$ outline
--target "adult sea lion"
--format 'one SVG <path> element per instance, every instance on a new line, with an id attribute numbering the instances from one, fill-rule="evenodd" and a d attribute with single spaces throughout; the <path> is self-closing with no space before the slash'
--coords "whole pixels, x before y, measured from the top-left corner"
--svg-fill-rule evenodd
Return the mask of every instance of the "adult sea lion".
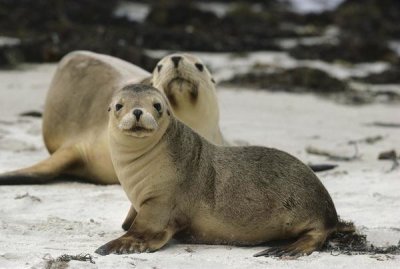
<path id="1" fill-rule="evenodd" d="M 218 145 L 227 144 L 222 135 L 219 126 L 219 109 L 218 100 L 215 87 L 215 81 L 209 71 L 199 58 L 190 54 L 174 54 L 169 57 L 163 58 L 157 65 L 153 73 L 152 81 L 154 87 L 163 91 L 166 95 L 171 105 L 175 116 L 187 125 L 201 134 L 209 141 Z M 197 131 L 202 129 L 202 132 Z"/>
<path id="2" fill-rule="evenodd" d="M 47 95 L 43 117 L 43 136 L 46 147 L 51 155 L 47 159 L 29 167 L 0 175 L 0 184 L 35 184 L 48 182 L 62 175 L 77 177 L 90 182 L 100 184 L 117 184 L 118 180 L 111 162 L 107 136 L 107 112 L 104 108 L 109 104 L 113 93 L 125 83 L 141 83 L 154 84 L 169 97 L 178 118 L 185 122 L 200 134 L 208 139 L 213 143 L 219 144 L 223 142 L 218 123 L 219 119 L 219 109 L 213 81 L 211 74 L 199 58 L 189 54 L 175 54 L 164 57 L 158 64 L 154 70 L 153 75 L 134 65 L 114 57 L 85 51 L 77 51 L 66 55 L 60 62 L 53 78 Z"/>

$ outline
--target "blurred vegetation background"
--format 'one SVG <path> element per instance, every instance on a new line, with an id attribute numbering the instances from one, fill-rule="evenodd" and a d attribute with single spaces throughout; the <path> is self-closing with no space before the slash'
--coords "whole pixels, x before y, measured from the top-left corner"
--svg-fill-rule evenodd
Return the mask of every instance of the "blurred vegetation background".
<path id="1" fill-rule="evenodd" d="M 320 60 L 331 63 L 352 64 L 370 62 L 386 62 L 391 67 L 381 73 L 353 79 L 370 83 L 400 83 L 400 0 L 335 0 L 339 3 L 331 9 L 324 9 L 311 12 L 299 12 L 293 4 L 302 5 L 302 0 L 257 0 L 243 1 L 209 0 L 190 1 L 186 0 L 161 1 L 147 0 L 139 1 L 127 0 L 123 1 L 115 0 L 102 1 L 88 0 L 0 0 L 0 45 L 0 68 L 12 68 L 23 62 L 57 62 L 67 53 L 74 50 L 87 50 L 112 55 L 134 63 L 150 71 L 159 59 L 150 56 L 145 50 L 232 52 L 239 54 L 256 51 L 275 51 L 288 53 L 291 57 L 301 60 Z M 324 76 L 314 70 L 302 70 L 287 74 L 289 78 L 263 77 L 257 75 L 237 77 L 231 81 L 240 84 L 264 86 L 263 81 L 278 83 L 278 87 L 295 83 L 312 84 L 316 88 L 337 83 L 333 90 L 342 91 L 348 87 L 334 80 L 319 82 L 319 78 Z M 330 0 L 313 0 L 324 4 Z M 327 87 L 330 92 L 333 87 Z"/>

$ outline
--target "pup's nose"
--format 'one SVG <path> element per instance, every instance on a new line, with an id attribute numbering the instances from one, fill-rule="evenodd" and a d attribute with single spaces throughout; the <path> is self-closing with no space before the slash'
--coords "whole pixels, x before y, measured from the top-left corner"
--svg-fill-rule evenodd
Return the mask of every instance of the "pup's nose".
<path id="1" fill-rule="evenodd" d="M 143 114 L 142 110 L 138 109 L 135 109 L 133 112 L 134 116 L 135 114 L 136 120 L 139 120 L 141 115 Z"/>
<path id="2" fill-rule="evenodd" d="M 175 56 L 171 57 L 171 59 L 174 64 L 175 68 L 177 68 L 179 64 L 179 63 L 182 58 L 181 56 Z"/>

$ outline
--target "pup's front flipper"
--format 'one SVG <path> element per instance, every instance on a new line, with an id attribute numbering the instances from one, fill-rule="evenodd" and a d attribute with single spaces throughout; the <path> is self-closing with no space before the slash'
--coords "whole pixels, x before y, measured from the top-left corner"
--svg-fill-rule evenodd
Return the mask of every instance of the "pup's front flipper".
<path id="1" fill-rule="evenodd" d="M 133 253 L 152 252 L 157 250 L 164 246 L 172 237 L 176 233 L 176 228 L 173 221 L 171 223 L 170 214 L 170 209 L 161 203 L 151 200 L 151 201 L 143 205 L 140 209 L 133 223 L 126 234 L 116 239 L 111 241 L 97 249 L 95 253 L 102 255 L 107 255 L 112 253 L 119 254 Z"/>
<path id="2" fill-rule="evenodd" d="M 133 237 L 128 234 L 125 234 L 119 238 L 111 241 L 104 245 L 98 248 L 95 252 L 96 253 L 100 255 L 106 255 L 114 253 L 115 254 L 139 253 L 143 252 L 150 251 L 150 247 L 148 243 Z"/>
<path id="3" fill-rule="evenodd" d="M 130 209 L 122 225 L 123 230 L 128 231 L 134 221 L 134 220 L 136 217 L 137 213 L 133 206 L 131 205 Z"/>

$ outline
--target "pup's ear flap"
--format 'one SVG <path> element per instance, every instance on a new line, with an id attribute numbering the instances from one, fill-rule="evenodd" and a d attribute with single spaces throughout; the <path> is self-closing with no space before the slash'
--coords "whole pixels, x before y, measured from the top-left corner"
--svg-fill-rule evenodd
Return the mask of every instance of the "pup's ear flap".
<path id="1" fill-rule="evenodd" d="M 107 110 L 109 113 L 111 111 L 111 107 L 109 106 Z"/>
<path id="2" fill-rule="evenodd" d="M 170 112 L 168 108 L 167 111 L 167 115 L 170 116 Z"/>

